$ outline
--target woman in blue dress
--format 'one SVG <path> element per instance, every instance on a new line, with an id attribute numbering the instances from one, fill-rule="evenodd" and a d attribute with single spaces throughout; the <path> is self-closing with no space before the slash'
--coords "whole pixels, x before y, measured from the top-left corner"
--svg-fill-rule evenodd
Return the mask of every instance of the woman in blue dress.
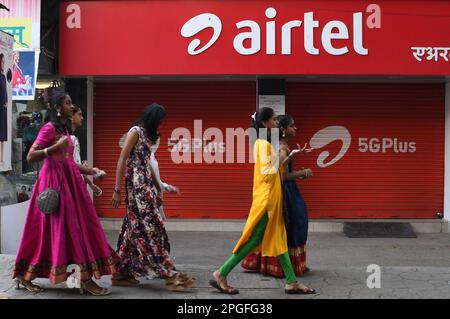
<path id="1" fill-rule="evenodd" d="M 285 216 L 289 253 L 292 265 L 294 269 L 296 276 L 300 276 L 309 269 L 306 265 L 306 246 L 308 231 L 308 212 L 306 204 L 300 192 L 296 182 L 297 178 L 304 179 L 314 176 L 311 169 L 294 170 L 292 158 L 287 163 L 283 175 L 283 196 Z M 281 266 L 276 258 L 261 256 L 260 254 L 250 253 L 244 260 L 241 265 L 246 270 L 259 272 L 265 275 L 269 275 L 277 277 L 284 277 Z M 289 140 L 293 139 L 296 135 L 297 129 L 294 121 L 292 117 L 288 115 L 282 115 L 278 117 L 278 126 L 280 130 L 280 149 L 286 149 L 288 154 L 290 153 Z M 312 150 L 305 147 L 300 149 L 304 152 L 309 152 Z"/>

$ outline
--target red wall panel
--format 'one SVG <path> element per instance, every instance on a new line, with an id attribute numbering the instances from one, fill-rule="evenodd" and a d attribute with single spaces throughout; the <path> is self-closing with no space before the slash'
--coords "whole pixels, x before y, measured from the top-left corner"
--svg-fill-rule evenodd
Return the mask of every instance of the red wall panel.
<path id="1" fill-rule="evenodd" d="M 436 218 L 436 213 L 443 211 L 444 141 L 444 86 L 440 84 L 435 85 L 413 84 L 322 84 L 287 83 L 286 92 L 286 112 L 294 117 L 299 131 L 293 144 L 309 142 L 312 136 L 322 129 L 329 126 L 344 126 L 351 135 L 351 144 L 344 156 L 334 164 L 324 168 L 318 167 L 317 160 L 322 151 L 331 152 L 325 164 L 338 154 L 344 142 L 338 140 L 306 154 L 300 154 L 296 160 L 296 167 L 311 167 L 316 175 L 309 180 L 298 182 L 309 208 L 311 218 Z M 388 147 L 396 138 L 398 142 L 415 143 L 415 149 L 408 144 L 407 152 L 401 153 L 398 147 Z M 373 142 L 371 150 L 363 152 L 367 147 L 358 145 L 361 137 Z M 378 149 L 378 144 L 383 143 L 384 138 L 386 147 Z M 336 137 L 334 132 L 325 137 Z"/>
<path id="2" fill-rule="evenodd" d="M 174 128 L 184 127 L 194 134 L 194 120 L 203 119 L 203 130 L 209 127 L 216 127 L 222 129 L 240 127 L 247 128 L 250 122 L 250 117 L 256 107 L 256 82 L 162 82 L 144 84 L 128 83 L 113 84 L 109 83 L 95 83 L 94 95 L 94 165 L 107 171 L 108 177 L 98 185 L 104 189 L 104 196 L 95 199 L 96 208 L 100 214 L 106 217 L 122 217 L 125 213 L 124 205 L 117 209 L 112 208 L 110 202 L 115 182 L 116 165 L 120 153 L 119 140 L 148 104 L 156 102 L 166 106 L 168 116 L 161 128 L 161 144 L 156 154 L 160 167 L 161 176 L 164 181 L 179 187 L 181 191 L 181 196 L 169 194 L 165 196 L 165 212 L 168 217 L 177 218 L 243 218 L 249 211 L 252 193 L 252 164 L 207 164 L 203 163 L 181 164 L 174 164 L 168 149 L 168 141 Z"/>
<path id="3" fill-rule="evenodd" d="M 339 139 L 296 158 L 296 167 L 312 167 L 315 177 L 298 183 L 308 205 L 311 218 L 434 218 L 443 208 L 444 140 L 444 85 L 404 84 L 313 84 L 287 82 L 286 87 L 286 113 L 293 115 L 299 129 L 298 135 L 292 144 L 309 142 L 316 133 L 327 127 L 334 126 L 344 127 L 350 135 L 350 146 L 340 160 L 328 167 L 319 167 L 317 159 L 325 150 L 331 154 L 324 161 L 325 165 L 340 152 L 343 144 Z M 124 207 L 113 209 L 110 205 L 116 165 L 120 150 L 119 139 L 147 104 L 155 101 L 165 105 L 168 111 L 168 117 L 162 128 L 162 143 L 157 153 L 163 180 L 181 187 L 182 196 L 170 195 L 165 197 L 165 212 L 171 218 L 245 218 L 250 207 L 252 187 L 252 164 L 205 164 L 174 164 L 168 149 L 168 140 L 174 127 L 186 127 L 193 133 L 193 120 L 203 119 L 203 131 L 209 127 L 228 128 L 247 127 L 255 106 L 256 89 L 254 82 L 160 82 L 162 83 L 128 84 L 95 83 L 94 156 L 95 165 L 106 170 L 110 175 L 100 184 L 104 189 L 104 195 L 95 201 L 97 209 L 103 216 L 118 217 L 125 215 Z M 387 144 L 396 140 L 398 144 L 407 142 L 405 150 L 395 146 L 382 148 L 383 138 Z M 372 149 L 362 152 L 360 142 L 364 137 Z M 321 139 L 336 139 L 337 130 L 324 135 Z"/>

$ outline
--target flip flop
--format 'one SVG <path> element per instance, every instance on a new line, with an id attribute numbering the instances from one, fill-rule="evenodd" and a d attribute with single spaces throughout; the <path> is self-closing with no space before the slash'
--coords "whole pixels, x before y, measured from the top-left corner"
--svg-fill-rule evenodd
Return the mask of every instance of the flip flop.
<path id="1" fill-rule="evenodd" d="M 220 286 L 217 282 L 216 280 L 212 279 L 209 282 L 209 284 L 213 287 L 217 289 L 221 292 L 223 293 L 232 295 L 240 293 L 238 292 L 240 291 L 234 288 L 230 287 L 229 287 L 225 289 Z"/>

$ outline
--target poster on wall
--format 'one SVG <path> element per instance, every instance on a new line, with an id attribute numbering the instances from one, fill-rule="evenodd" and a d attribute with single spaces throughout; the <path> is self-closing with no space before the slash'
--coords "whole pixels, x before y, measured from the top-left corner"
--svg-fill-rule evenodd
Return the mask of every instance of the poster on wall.
<path id="1" fill-rule="evenodd" d="M 0 30 L 13 35 L 15 40 L 14 47 L 15 50 L 22 49 L 31 49 L 35 50 L 40 48 L 40 29 L 41 7 L 41 0 L 2 0 L 2 4 L 10 10 L 0 10 Z"/>
<path id="2" fill-rule="evenodd" d="M 31 196 L 32 190 L 32 186 L 27 184 L 23 184 L 17 183 L 16 185 L 17 195 L 17 199 L 18 203 L 20 203 L 29 200 Z"/>
<path id="3" fill-rule="evenodd" d="M 41 0 L 2 0 L 2 4 L 10 10 L 0 10 L 0 30 L 1 30 L 14 36 L 14 48 L 15 52 L 14 59 L 13 87 L 12 100 L 34 100 L 35 88 L 37 77 L 39 53 L 40 53 L 40 30 Z"/>
<path id="4" fill-rule="evenodd" d="M 12 105 L 12 92 L 13 70 L 13 45 L 14 41 L 13 36 L 0 30 L 0 172 L 11 170 L 11 145 Z"/>
<path id="5" fill-rule="evenodd" d="M 273 109 L 274 110 L 276 115 L 284 115 L 285 113 L 285 96 L 283 95 L 259 95 L 259 105 L 258 103 L 259 108 L 265 107 L 269 107 Z"/>
<path id="6" fill-rule="evenodd" d="M 15 100 L 34 100 L 36 84 L 39 53 L 34 51 L 15 50 L 13 56 L 13 63 L 14 61 L 13 72 L 12 99 Z"/>

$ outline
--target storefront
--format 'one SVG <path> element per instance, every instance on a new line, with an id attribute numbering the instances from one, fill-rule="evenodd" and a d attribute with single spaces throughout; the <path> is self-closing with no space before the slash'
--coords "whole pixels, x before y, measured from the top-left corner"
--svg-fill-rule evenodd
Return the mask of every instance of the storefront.
<path id="1" fill-rule="evenodd" d="M 313 179 L 298 182 L 308 204 L 311 218 L 373 218 L 434 219 L 444 213 L 446 160 L 445 144 L 450 142 L 450 132 L 446 118 L 446 99 L 450 93 L 446 82 L 450 73 L 450 50 L 446 28 L 450 19 L 441 13 L 450 11 L 450 3 L 439 1 L 379 1 L 375 4 L 363 1 L 280 1 L 276 3 L 261 1 L 71 1 L 61 5 L 60 46 L 60 72 L 62 76 L 88 78 L 88 158 L 110 174 L 100 185 L 105 194 L 95 202 L 98 212 L 104 217 L 123 217 L 125 208 L 114 210 L 110 205 L 121 138 L 146 105 L 156 101 L 166 106 L 169 116 L 161 131 L 163 137 L 157 153 L 163 179 L 181 188 L 180 197 L 170 195 L 165 198 L 165 212 L 171 218 L 243 219 L 248 212 L 251 201 L 252 169 L 247 142 L 243 147 L 232 133 L 247 129 L 261 95 L 273 95 L 276 107 L 293 116 L 299 129 L 297 142 L 302 145 L 307 142 L 314 150 L 298 157 L 296 167 L 311 167 L 315 174 Z M 272 92 L 263 91 L 261 84 L 271 80 L 279 84 Z M 181 128 L 189 135 L 181 151 L 178 132 Z M 211 128 L 217 128 L 223 136 L 213 135 Z"/>

